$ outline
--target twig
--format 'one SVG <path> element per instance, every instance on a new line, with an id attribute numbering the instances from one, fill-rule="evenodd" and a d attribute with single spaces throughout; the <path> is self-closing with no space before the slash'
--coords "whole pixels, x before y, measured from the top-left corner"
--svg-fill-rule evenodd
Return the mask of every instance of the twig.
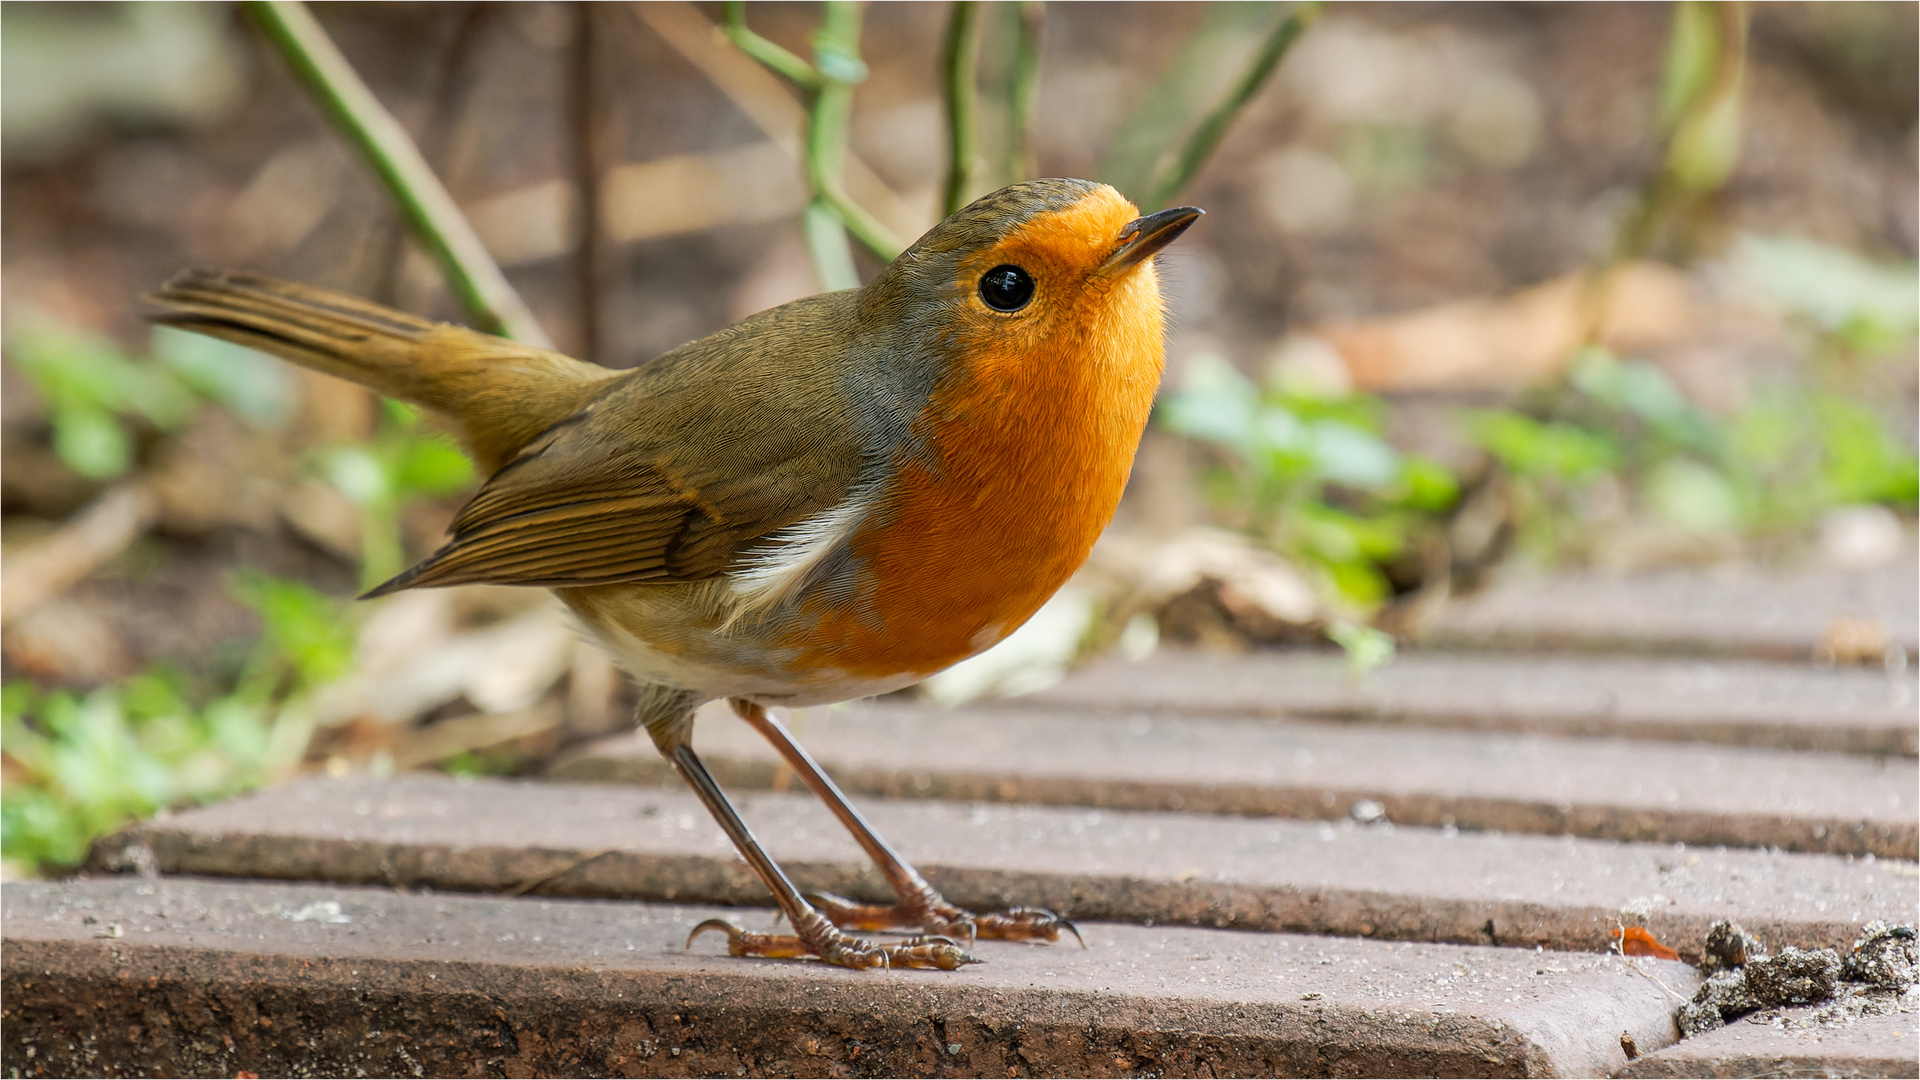
<path id="1" fill-rule="evenodd" d="M 1730 134 L 1711 130 L 1715 123 L 1737 122 L 1737 109 L 1744 80 L 1750 11 L 1744 2 L 1700 6 L 1701 17 L 1684 5 L 1675 7 L 1674 39 L 1680 39 L 1684 20 L 1703 17 L 1714 20 L 1714 64 L 1709 83 L 1694 93 L 1668 102 L 1672 115 L 1659 169 L 1646 180 L 1636 209 L 1621 228 L 1603 269 L 1644 256 L 1665 222 L 1690 201 L 1710 194 L 1724 184 L 1737 161 L 1737 149 L 1721 157 L 1709 156 L 1715 136 Z M 1673 82 L 1675 62 L 1670 57 L 1668 79 Z"/>
<path id="2" fill-rule="evenodd" d="M 791 88 L 759 64 L 726 44 L 726 36 L 690 4 L 663 1 L 628 5 L 635 15 L 681 56 L 701 72 L 757 126 L 797 162 L 805 161 L 801 135 L 806 123 L 806 108 Z M 842 174 L 849 197 L 870 208 L 895 233 L 917 234 L 930 224 L 853 153 L 847 153 Z"/>
<path id="3" fill-rule="evenodd" d="M 548 346 L 549 340 L 399 122 L 379 102 L 304 5 L 296 0 L 248 0 L 246 8 L 343 134 L 363 152 L 425 244 L 441 264 L 457 297 L 480 328 L 532 344 Z"/>
<path id="4" fill-rule="evenodd" d="M 465 6 L 441 54 L 431 94 L 432 106 L 417 144 L 423 158 L 438 176 L 443 167 L 448 135 L 472 84 L 467 61 L 493 8 L 490 4 L 476 0 Z M 378 278 L 369 295 L 378 302 L 392 306 L 396 301 L 406 248 L 405 244 L 408 228 L 404 215 L 396 210 L 396 214 L 386 225 Z"/>
<path id="5" fill-rule="evenodd" d="M 754 32 L 746 25 L 743 0 L 729 0 L 723 6 L 723 27 L 729 39 L 746 54 L 766 67 L 788 79 L 809 93 L 818 90 L 822 82 L 822 75 L 804 59 Z"/>
<path id="6" fill-rule="evenodd" d="M 0 566 L 0 625 L 9 623 L 73 585 L 125 549 L 148 530 L 160 514 L 160 499 L 151 483 L 141 478 L 117 483 L 83 508 L 51 535 L 16 554 L 10 554 Z"/>
<path id="7" fill-rule="evenodd" d="M 1143 208 L 1149 210 L 1161 209 L 1178 194 L 1208 160 L 1242 110 L 1264 84 L 1291 46 L 1318 15 L 1321 5 L 1319 0 L 1308 0 L 1296 5 L 1269 34 L 1252 60 L 1225 97 L 1200 123 L 1189 137 L 1171 169 L 1149 187 Z"/>
<path id="8" fill-rule="evenodd" d="M 1634 962 L 1638 957 L 1629 956 L 1624 950 L 1625 928 L 1623 921 L 1617 914 L 1614 918 L 1616 931 L 1607 951 L 1621 959 L 1624 965 L 1637 974 L 1648 979 L 1665 992 L 1671 999 L 1684 1003 L 1690 999 L 1674 990 L 1669 986 L 1655 973 Z"/>
<path id="9" fill-rule="evenodd" d="M 821 26 L 815 37 L 815 65 L 823 78 L 809 111 L 807 147 L 808 173 L 818 201 L 830 209 L 851 234 L 883 259 L 891 262 L 905 246 L 889 229 L 846 195 L 842 181 L 854 85 L 865 77 L 865 66 L 859 59 L 862 7 L 856 0 L 826 0 Z M 857 280 L 842 280 L 828 288 L 857 286 Z"/>
<path id="10" fill-rule="evenodd" d="M 840 180 L 851 110 L 853 78 L 864 75 L 864 69 L 852 70 L 847 63 L 857 64 L 861 14 L 858 4 L 847 0 L 829 0 L 823 7 L 822 26 L 815 36 L 815 58 L 822 76 L 813 92 L 807 127 L 806 158 L 808 178 L 815 195 L 804 214 L 803 225 L 817 274 L 824 288 L 831 291 L 857 287 L 859 282 L 847 236 L 862 213 L 844 196 Z M 837 73 L 827 74 L 837 60 L 841 62 Z"/>
<path id="11" fill-rule="evenodd" d="M 1577 348 L 1597 341 L 1612 303 L 1615 287 L 1628 264 L 1645 256 L 1665 225 L 1685 208 L 1709 196 L 1726 182 L 1737 162 L 1738 107 L 1744 81 L 1750 12 L 1744 2 L 1709 5 L 1676 4 L 1669 48 L 1664 124 L 1668 132 L 1659 167 L 1645 179 L 1634 209 L 1621 226 L 1610 249 L 1588 275 L 1581 300 L 1581 333 Z M 1708 83 L 1689 94 L 1675 85 L 1678 65 L 1671 52 L 1684 46 L 1686 20 L 1703 17 L 1715 21 L 1714 65 Z M 1736 140 L 1723 159 L 1709 160 L 1704 155 L 1716 135 Z M 1715 122 L 1736 124 L 1733 132 L 1711 130 Z"/>
<path id="12" fill-rule="evenodd" d="M 555 881 L 587 865 L 614 853 L 617 849 L 603 849 L 578 858 L 547 873 L 523 882 L 505 891 L 503 895 L 514 897 L 526 895 Z"/>
<path id="13" fill-rule="evenodd" d="M 396 742 L 392 750 L 395 766 L 401 769 L 413 769 L 444 760 L 463 752 L 477 752 L 560 728 L 565 723 L 565 711 L 558 702 L 548 699 L 523 709 L 499 713 L 477 713 L 443 720 L 406 731 Z"/>
<path id="14" fill-rule="evenodd" d="M 575 33 L 571 51 L 570 113 L 572 118 L 578 242 L 574 262 L 579 341 L 575 355 L 589 362 L 600 362 L 600 290 L 604 243 L 601 216 L 601 120 L 592 26 L 594 5 L 586 0 L 575 0 Z"/>
<path id="15" fill-rule="evenodd" d="M 823 196 L 816 195 L 803 211 L 801 225 L 818 280 L 825 291 L 838 291 L 858 287 L 860 282 L 844 222 Z"/>
<path id="16" fill-rule="evenodd" d="M 975 186 L 978 164 L 976 111 L 978 102 L 976 76 L 981 40 L 980 8 L 976 0 L 955 0 L 951 9 L 944 49 L 944 93 L 947 112 L 950 160 L 943 198 L 943 214 L 950 215 L 965 205 Z"/>
<path id="17" fill-rule="evenodd" d="M 813 38 L 814 56 L 811 64 L 751 32 L 744 23 L 744 5 L 734 1 L 725 8 L 728 35 L 754 58 L 791 79 L 809 94 L 804 160 L 813 195 L 802 222 L 818 276 L 826 289 L 837 290 L 859 285 L 846 235 L 849 231 L 883 259 L 894 259 L 904 246 L 885 225 L 847 197 L 841 180 L 854 85 L 866 77 L 866 68 L 858 55 L 862 13 L 857 0 L 826 0 L 821 25 Z"/>
<path id="18" fill-rule="evenodd" d="M 1029 179 L 1038 174 L 1031 143 L 1031 124 L 1037 102 L 1040 60 L 1043 45 L 1046 13 L 1043 0 L 1022 0 L 1019 4 L 1013 73 L 1008 102 L 1009 118 L 1006 151 L 1005 178 L 1009 183 Z"/>

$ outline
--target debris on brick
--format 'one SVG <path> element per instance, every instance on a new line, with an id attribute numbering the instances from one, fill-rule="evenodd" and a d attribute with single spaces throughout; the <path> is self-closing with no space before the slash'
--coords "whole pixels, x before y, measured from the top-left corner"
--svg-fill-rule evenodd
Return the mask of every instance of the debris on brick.
<path id="1" fill-rule="evenodd" d="M 1877 989 L 1905 993 L 1913 988 L 1920 971 L 1920 944 L 1914 927 L 1888 924 L 1876 920 L 1863 926 L 1862 937 L 1856 941 L 1843 969 L 1843 978 Z"/>
<path id="2" fill-rule="evenodd" d="M 1750 961 L 1743 967 L 1748 990 L 1763 1007 L 1815 1004 L 1831 999 L 1834 995 L 1843 964 L 1839 955 L 1832 949 L 1804 950 L 1789 946 L 1774 957 Z"/>
<path id="3" fill-rule="evenodd" d="M 1683 1036 L 1695 1035 L 1721 1027 L 1725 1023 L 1763 1007 L 1748 990 L 1743 970 L 1715 972 L 1699 989 L 1692 1000 L 1681 1005 L 1674 1017 Z"/>
<path id="4" fill-rule="evenodd" d="M 1744 930 L 1739 923 L 1720 919 L 1710 927 L 1706 937 L 1704 953 L 1700 968 L 1708 974 L 1740 967 L 1746 964 L 1750 956 L 1759 957 L 1766 955 L 1765 947 L 1759 939 Z"/>
<path id="5" fill-rule="evenodd" d="M 1920 950 L 1914 927 L 1869 922 L 1845 959 L 1832 949 L 1806 950 L 1790 946 L 1769 957 L 1760 941 L 1732 922 L 1721 920 L 1710 927 L 1700 968 L 1709 977 L 1692 999 L 1676 1010 L 1675 1018 L 1683 1036 L 1697 1035 L 1744 1017 L 1751 1022 L 1782 1023 L 1780 1010 L 1795 1006 L 1825 1006 L 1796 1019 L 1795 1026 L 1842 1025 L 1862 1016 L 1911 1009 Z"/>

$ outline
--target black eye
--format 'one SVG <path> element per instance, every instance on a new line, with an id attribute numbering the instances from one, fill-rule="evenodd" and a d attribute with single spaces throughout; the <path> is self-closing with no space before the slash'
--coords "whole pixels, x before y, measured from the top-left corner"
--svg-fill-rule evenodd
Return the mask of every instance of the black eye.
<path id="1" fill-rule="evenodd" d="M 979 289 L 982 298 L 988 306 L 998 311 L 1011 312 L 1023 308 L 1030 300 L 1035 290 L 1034 281 L 1024 270 L 1016 266 L 1006 264 L 990 269 L 981 279 Z"/>

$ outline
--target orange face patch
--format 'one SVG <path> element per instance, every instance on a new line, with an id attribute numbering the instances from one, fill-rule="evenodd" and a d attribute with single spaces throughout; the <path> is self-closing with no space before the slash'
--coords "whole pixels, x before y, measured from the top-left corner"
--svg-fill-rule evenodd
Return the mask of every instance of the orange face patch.
<path id="1" fill-rule="evenodd" d="M 1116 280 L 1096 280 L 1095 271 L 1113 250 L 1124 227 L 1138 216 L 1137 208 L 1111 187 L 1101 186 L 1066 210 L 1036 215 L 993 246 L 962 259 L 956 271 L 955 290 L 962 298 L 953 329 L 961 344 L 960 352 L 976 369 L 1031 354 L 1057 333 L 1079 336 L 1088 330 L 1087 322 L 1105 322 L 1104 312 L 1084 310 L 1087 304 L 1107 308 L 1108 294 L 1115 286 L 1143 287 L 1157 295 L 1157 285 L 1150 267 L 1140 267 Z M 1018 266 L 1035 280 L 1034 298 L 1021 310 L 1009 313 L 992 310 L 982 299 L 978 286 L 983 274 L 1000 265 Z"/>

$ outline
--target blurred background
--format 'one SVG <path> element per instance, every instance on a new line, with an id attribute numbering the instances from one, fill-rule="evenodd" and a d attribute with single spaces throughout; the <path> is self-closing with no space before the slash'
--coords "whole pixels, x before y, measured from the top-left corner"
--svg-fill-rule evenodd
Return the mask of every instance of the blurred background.
<path id="1" fill-rule="evenodd" d="M 1917 48 L 1916 4 L 992 4 L 971 11 L 973 163 L 955 178 L 946 80 L 953 4 L 749 5 L 751 30 L 852 90 L 844 170 L 848 197 L 903 241 L 919 235 L 949 203 L 1033 174 L 1112 181 L 1145 208 L 1192 202 L 1209 213 L 1160 263 L 1172 313 L 1167 379 L 1119 518 L 1084 573 L 1020 635 L 917 692 L 945 702 L 1042 686 L 1085 656 L 1173 646 L 1345 648 L 1356 673 L 1390 660 L 1444 604 L 1514 567 L 1867 566 L 1915 557 Z M 353 387 L 214 342 L 144 326 L 138 296 L 186 265 L 243 267 L 350 292 L 439 319 L 471 319 L 377 177 L 242 8 L 228 4 L 7 4 L 0 6 L 0 301 L 5 315 L 0 470 L 5 872 L 30 875 L 79 863 L 91 838 L 128 820 L 306 770 L 534 772 L 559 749 L 617 728 L 633 692 L 537 590 L 449 589 L 354 605 L 350 597 L 433 548 L 477 478 L 429 422 Z M 623 368 L 757 311 L 875 271 L 881 259 L 814 220 L 802 131 L 819 92 L 751 56 L 716 4 L 330 4 L 314 14 L 382 104 L 400 120 L 557 348 Z M 1887 660 L 1871 641 L 1834 659 Z"/>

